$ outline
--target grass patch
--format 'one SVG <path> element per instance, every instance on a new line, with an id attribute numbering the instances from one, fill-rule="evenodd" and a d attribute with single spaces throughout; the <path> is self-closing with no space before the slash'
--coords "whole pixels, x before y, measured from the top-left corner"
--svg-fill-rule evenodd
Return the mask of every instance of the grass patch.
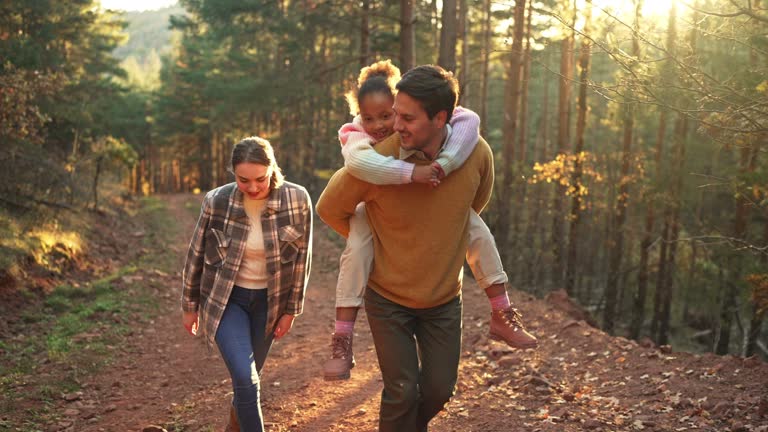
<path id="1" fill-rule="evenodd" d="M 139 261 L 137 265 L 142 268 L 155 268 L 168 272 L 176 266 L 176 256 L 166 249 L 173 243 L 181 228 L 179 223 L 168 213 L 166 205 L 157 197 L 149 196 L 141 198 L 141 204 L 138 216 L 147 222 L 145 224 L 153 229 L 148 229 L 146 234 L 143 238 L 143 246 L 149 250 L 155 250 L 154 254 L 146 254 Z"/>
<path id="2" fill-rule="evenodd" d="M 5 355 L 0 367 L 0 393 L 12 398 L 13 389 L 41 370 L 54 369 L 59 365 L 65 365 L 70 378 L 79 373 L 88 372 L 110 362 L 107 346 L 118 343 L 121 337 L 129 331 L 128 323 L 141 316 L 139 308 L 153 303 L 149 295 L 138 289 L 126 289 L 114 286 L 117 278 L 136 272 L 136 266 L 126 266 L 110 276 L 95 281 L 84 286 L 60 285 L 45 300 L 42 311 L 28 311 L 22 316 L 29 332 L 18 336 L 11 341 L 3 341 L 1 348 Z M 40 400 L 47 399 L 46 395 L 72 391 L 77 389 L 76 379 L 64 379 L 40 385 L 35 393 Z M 40 362 L 48 364 L 41 368 Z"/>
<path id="3" fill-rule="evenodd" d="M 142 252 L 136 260 L 103 277 L 85 282 L 71 282 L 58 286 L 40 303 L 20 313 L 21 321 L 13 337 L 0 341 L 0 419 L 22 426 L 19 430 L 41 430 L 41 426 L 56 420 L 56 412 L 61 395 L 79 390 L 83 378 L 114 362 L 117 347 L 122 345 L 135 326 L 148 322 L 161 306 L 155 297 L 150 277 L 153 269 L 169 273 L 176 264 L 175 256 L 167 250 L 180 228 L 167 211 L 163 202 L 153 196 L 141 200 L 139 209 L 130 217 L 143 222 L 142 227 L 145 233 L 141 241 Z"/>

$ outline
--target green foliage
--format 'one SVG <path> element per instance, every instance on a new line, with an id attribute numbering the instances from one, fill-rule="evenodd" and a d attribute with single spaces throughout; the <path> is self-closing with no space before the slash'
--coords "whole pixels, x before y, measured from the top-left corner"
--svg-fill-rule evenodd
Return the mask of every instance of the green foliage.
<path id="1" fill-rule="evenodd" d="M 44 113 L 36 103 L 40 97 L 50 96 L 56 93 L 64 83 L 61 74 L 51 73 L 46 74 L 35 71 L 19 69 L 10 62 L 6 62 L 2 67 L 0 77 L 0 102 L 3 108 L 0 112 L 0 140 L 9 144 L 24 142 L 39 144 L 42 140 L 44 126 L 52 119 Z"/>
<path id="2" fill-rule="evenodd" d="M 122 80 L 117 81 L 129 88 L 147 92 L 155 90 L 159 87 L 160 83 L 159 78 L 160 78 L 161 62 L 160 58 L 155 51 L 151 51 L 148 57 L 140 64 L 135 56 L 129 56 L 119 64 L 126 71 L 126 78 Z"/>
<path id="3" fill-rule="evenodd" d="M 121 164 L 127 167 L 133 166 L 138 160 L 138 156 L 136 151 L 122 139 L 118 139 L 111 136 L 103 136 L 91 144 L 91 152 L 95 157 L 104 159 L 116 165 Z"/>
<path id="4" fill-rule="evenodd" d="M 67 208 L 86 201 L 84 194 L 91 178 L 79 174 L 96 168 L 89 144 L 108 141 L 110 135 L 119 140 L 103 117 L 106 107 L 120 102 L 121 88 L 113 82 L 113 78 L 125 76 L 111 52 L 123 39 L 121 32 L 124 24 L 110 13 L 100 11 L 92 0 L 84 0 L 64 2 L 44 0 L 35 2 L 14 2 L 5 4 L 0 15 L 0 26 L 3 42 L 0 46 L 0 58 L 7 60 L 0 68 L 0 96 L 2 100 L 0 138 L 7 147 L 0 158 L 7 169 L 0 173 L 0 203 L 10 210 L 30 212 L 37 205 Z"/>

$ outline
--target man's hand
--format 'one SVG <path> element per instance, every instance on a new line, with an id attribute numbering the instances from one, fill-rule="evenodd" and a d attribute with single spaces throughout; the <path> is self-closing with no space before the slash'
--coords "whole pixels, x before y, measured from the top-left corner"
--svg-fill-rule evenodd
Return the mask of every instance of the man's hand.
<path id="1" fill-rule="evenodd" d="M 293 322 L 295 317 L 289 314 L 284 314 L 279 318 L 274 334 L 275 339 L 280 339 L 288 333 L 292 327 Z"/>
<path id="2" fill-rule="evenodd" d="M 412 181 L 415 183 L 423 183 L 432 185 L 434 187 L 439 185 L 440 181 L 438 177 L 440 172 L 442 171 L 439 164 L 435 163 L 429 165 L 415 165 L 412 175 Z"/>
<path id="3" fill-rule="evenodd" d="M 198 312 L 183 312 L 183 325 L 192 336 L 196 336 L 198 329 Z"/>

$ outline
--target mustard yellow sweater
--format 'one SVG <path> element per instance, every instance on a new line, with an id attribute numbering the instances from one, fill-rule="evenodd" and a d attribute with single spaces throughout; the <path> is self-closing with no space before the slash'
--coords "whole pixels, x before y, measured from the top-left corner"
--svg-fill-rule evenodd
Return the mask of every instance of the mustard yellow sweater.
<path id="1" fill-rule="evenodd" d="M 463 264 L 468 242 L 468 219 L 470 207 L 479 213 L 489 201 L 493 185 L 493 156 L 489 146 L 481 137 L 476 148 L 464 164 L 443 180 L 437 189 L 425 184 L 387 185 L 374 185 L 355 178 L 343 167 L 333 175 L 316 205 L 318 216 L 334 230 L 347 238 L 349 231 L 349 222 L 359 201 L 365 202 L 369 224 L 373 233 L 374 263 L 368 285 L 385 298 L 409 308 L 428 308 L 446 303 L 458 295 L 461 289 Z M 430 163 L 422 153 L 401 153 L 399 134 L 394 134 L 374 147 L 378 153 L 421 165 Z"/>

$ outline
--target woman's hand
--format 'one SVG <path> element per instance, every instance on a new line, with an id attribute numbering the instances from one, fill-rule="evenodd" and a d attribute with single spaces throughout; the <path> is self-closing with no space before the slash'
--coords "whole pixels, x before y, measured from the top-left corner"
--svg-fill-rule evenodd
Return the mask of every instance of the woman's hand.
<path id="1" fill-rule="evenodd" d="M 193 336 L 197 335 L 198 327 L 198 312 L 183 312 L 183 324 L 187 331 Z"/>
<path id="2" fill-rule="evenodd" d="M 280 339 L 288 333 L 292 327 L 293 322 L 295 317 L 289 314 L 284 314 L 279 318 L 274 334 L 275 339 Z"/>

